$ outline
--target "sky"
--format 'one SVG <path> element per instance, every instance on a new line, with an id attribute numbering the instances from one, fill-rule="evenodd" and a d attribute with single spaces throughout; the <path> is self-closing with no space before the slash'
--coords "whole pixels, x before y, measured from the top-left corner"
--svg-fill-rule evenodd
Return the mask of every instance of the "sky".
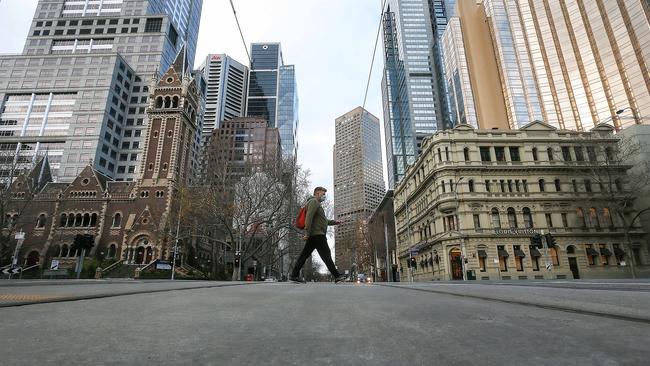
<path id="1" fill-rule="evenodd" d="M 335 119 L 353 109 L 362 105 L 381 12 L 381 0 L 233 0 L 248 49 L 252 42 L 281 42 L 285 64 L 295 64 L 299 96 L 298 161 L 303 167 L 311 171 L 312 186 L 323 186 L 329 189 L 329 197 L 333 198 L 333 146 L 335 142 Z M 248 64 L 246 50 L 238 32 L 229 0 L 204 0 L 196 57 L 197 67 L 209 53 L 226 53 L 242 63 Z M 38 0 L 0 0 L 0 34 L 5 35 L 0 43 L 0 53 L 21 53 Z M 381 104 L 382 42 L 380 38 L 366 104 L 366 109 L 381 119 L 383 115 Z M 382 122 L 382 157 L 385 161 L 383 131 Z"/>

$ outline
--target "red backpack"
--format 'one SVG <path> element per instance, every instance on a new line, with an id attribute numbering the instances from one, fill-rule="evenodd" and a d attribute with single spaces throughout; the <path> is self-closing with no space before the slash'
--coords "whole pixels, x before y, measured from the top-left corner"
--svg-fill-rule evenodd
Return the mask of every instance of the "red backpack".
<path id="1" fill-rule="evenodd" d="M 306 207 L 302 207 L 300 210 L 296 219 L 296 223 L 295 225 L 298 229 L 302 229 L 301 230 L 305 228 L 306 211 Z"/>
<path id="2" fill-rule="evenodd" d="M 295 224 L 296 227 L 301 230 L 305 228 L 305 224 L 307 211 L 307 204 L 305 204 L 300 210 L 296 219 Z"/>

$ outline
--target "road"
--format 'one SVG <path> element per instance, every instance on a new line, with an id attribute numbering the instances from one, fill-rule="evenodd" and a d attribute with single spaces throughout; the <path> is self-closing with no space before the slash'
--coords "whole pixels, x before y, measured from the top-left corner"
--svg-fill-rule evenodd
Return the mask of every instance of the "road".
<path id="1" fill-rule="evenodd" d="M 650 282 L 595 283 L 527 283 L 523 286 L 500 283 L 478 284 L 454 283 L 399 284 L 395 287 L 381 285 L 335 284 L 242 283 L 138 281 L 56 284 L 0 281 L 0 365 L 47 365 L 54 364 L 99 365 L 164 364 L 199 365 L 598 365 L 646 365 L 650 357 L 647 341 L 650 330 L 650 319 L 647 315 L 650 302 Z M 547 304 L 537 301 L 552 293 L 554 297 Z"/>

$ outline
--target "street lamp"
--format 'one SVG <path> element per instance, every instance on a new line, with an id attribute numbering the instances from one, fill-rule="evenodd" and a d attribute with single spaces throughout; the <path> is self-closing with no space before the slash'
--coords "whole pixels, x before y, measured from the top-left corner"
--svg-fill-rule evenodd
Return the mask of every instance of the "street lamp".
<path id="1" fill-rule="evenodd" d="M 456 181 L 454 185 L 454 195 L 456 203 L 456 213 L 458 220 L 458 226 L 457 230 L 461 237 L 461 268 L 462 272 L 463 280 L 467 280 L 467 277 L 465 267 L 466 250 L 465 245 L 465 235 L 461 231 L 461 216 L 459 211 L 460 209 L 460 203 L 458 197 L 458 186 L 460 182 L 465 178 L 461 176 Z"/>

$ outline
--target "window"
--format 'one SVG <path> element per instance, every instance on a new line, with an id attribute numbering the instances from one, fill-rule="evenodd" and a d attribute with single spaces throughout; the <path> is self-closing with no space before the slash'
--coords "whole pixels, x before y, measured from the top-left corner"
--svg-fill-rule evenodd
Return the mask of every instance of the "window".
<path id="1" fill-rule="evenodd" d="M 517 228 L 517 223 L 516 214 L 514 208 L 511 207 L 507 209 L 507 213 L 508 221 L 509 228 Z"/>
<path id="2" fill-rule="evenodd" d="M 556 192 L 561 192 L 561 184 L 559 179 L 555 179 L 554 181 L 555 185 L 555 188 Z"/>
<path id="3" fill-rule="evenodd" d="M 507 259 L 509 256 L 508 252 L 506 251 L 504 246 L 500 245 L 501 246 L 497 246 L 497 248 L 499 259 L 500 271 L 503 272 L 508 272 Z"/>
<path id="4" fill-rule="evenodd" d="M 488 147 L 480 147 L 479 150 L 480 150 L 481 160 L 483 162 L 490 162 L 491 160 L 490 148 Z"/>
<path id="5" fill-rule="evenodd" d="M 516 270 L 519 271 L 523 271 L 523 259 L 525 255 L 521 249 L 520 245 L 514 245 L 513 248 L 514 253 L 515 257 Z"/>
<path id="6" fill-rule="evenodd" d="M 553 227 L 552 216 L 550 213 L 546 213 L 545 215 L 546 223 L 548 228 L 552 228 Z"/>
<path id="7" fill-rule="evenodd" d="M 528 191 L 527 184 L 527 180 L 523 179 L 525 180 L 522 180 L 522 186 L 525 193 L 529 192 Z"/>
<path id="8" fill-rule="evenodd" d="M 156 33 L 161 32 L 163 19 L 161 18 L 148 18 L 146 21 L 145 26 L 145 30 L 143 30 L 147 33 Z"/>
<path id="9" fill-rule="evenodd" d="M 567 228 L 568 226 L 568 220 L 566 212 L 561 214 L 562 224 L 564 228 Z"/>
<path id="10" fill-rule="evenodd" d="M 498 210 L 496 207 L 491 209 L 491 213 L 492 227 L 495 228 L 501 228 L 500 217 L 500 215 Z"/>
<path id="11" fill-rule="evenodd" d="M 604 151 L 605 151 L 605 156 L 608 162 L 613 160 L 613 156 L 612 149 L 611 147 L 606 147 Z"/>
<path id="12" fill-rule="evenodd" d="M 622 192 L 623 190 L 623 185 L 621 179 L 616 179 L 615 182 L 615 184 L 617 191 Z"/>
<path id="13" fill-rule="evenodd" d="M 524 227 L 527 228 L 533 228 L 533 220 L 532 216 L 531 211 L 528 207 L 524 207 L 523 210 Z"/>
<path id="14" fill-rule="evenodd" d="M 503 193 L 505 193 L 505 182 L 504 180 L 500 180 L 500 191 Z"/>
<path id="15" fill-rule="evenodd" d="M 576 214 L 578 220 L 578 224 L 582 227 L 586 227 L 586 220 L 584 214 L 584 212 L 582 208 L 577 208 L 576 213 Z"/>
<path id="16" fill-rule="evenodd" d="M 588 263 L 590 265 L 595 265 L 595 257 L 599 256 L 598 255 L 598 252 L 596 252 L 591 244 L 586 244 L 585 247 Z"/>
<path id="17" fill-rule="evenodd" d="M 554 159 L 553 148 L 549 147 L 548 149 L 547 147 L 547 156 L 549 161 L 553 161 Z"/>
<path id="18" fill-rule="evenodd" d="M 593 162 L 597 161 L 597 157 L 595 149 L 593 146 L 588 146 L 587 149 L 588 160 L 591 162 Z"/>
<path id="19" fill-rule="evenodd" d="M 464 158 L 465 162 L 469 162 L 470 161 L 469 148 L 465 147 L 463 151 L 464 153 Z"/>
<path id="20" fill-rule="evenodd" d="M 603 220 L 605 225 L 610 228 L 614 227 L 613 221 L 611 216 L 609 208 L 603 208 Z"/>
<path id="21" fill-rule="evenodd" d="M 522 161 L 520 159 L 519 148 L 517 147 L 509 147 L 511 161 L 516 162 Z"/>
<path id="22" fill-rule="evenodd" d="M 574 178 L 572 181 L 573 191 L 577 193 L 578 191 L 579 193 L 577 182 Z"/>
<path id="23" fill-rule="evenodd" d="M 480 272 L 486 272 L 486 259 L 487 255 L 485 249 L 479 249 L 478 252 L 479 264 Z"/>
<path id="24" fill-rule="evenodd" d="M 491 190 L 490 186 L 490 182 L 489 180 L 485 180 L 485 186 L 486 192 L 490 192 Z"/>
<path id="25" fill-rule="evenodd" d="M 505 148 L 503 147 L 494 147 L 496 161 L 503 162 L 505 162 L 506 161 L 505 156 Z"/>
<path id="26" fill-rule="evenodd" d="M 46 223 L 46 215 L 44 214 L 40 214 L 37 220 L 36 228 L 44 228 Z"/>
<path id="27" fill-rule="evenodd" d="M 513 191 L 513 189 L 512 180 L 509 179 L 507 180 L 508 192 L 512 193 Z"/>
<path id="28" fill-rule="evenodd" d="M 113 216 L 112 227 L 120 227 L 121 223 L 122 215 L 119 213 L 117 213 Z"/>
<path id="29" fill-rule="evenodd" d="M 585 179 L 584 181 L 585 191 L 588 192 L 592 192 L 592 190 L 591 181 L 589 179 Z"/>
<path id="30" fill-rule="evenodd" d="M 532 156 L 534 161 L 538 161 L 538 152 L 537 148 L 533 147 L 535 148 L 532 148 Z"/>
<path id="31" fill-rule="evenodd" d="M 561 148 L 562 152 L 563 160 L 569 162 L 567 161 L 572 161 L 571 156 L 570 148 L 565 146 Z"/>
<path id="32" fill-rule="evenodd" d="M 476 214 L 474 214 L 473 217 L 474 227 L 475 229 L 479 229 L 481 228 L 480 221 L 480 215 Z"/>
<path id="33" fill-rule="evenodd" d="M 468 186 L 469 192 L 474 192 L 474 182 L 473 180 L 469 180 L 468 182 Z"/>
<path id="34" fill-rule="evenodd" d="M 538 183 L 539 185 L 539 191 L 541 192 L 545 192 L 545 183 L 544 179 L 539 179 Z"/>
<path id="35" fill-rule="evenodd" d="M 574 148 L 574 152 L 576 157 L 576 161 L 577 161 L 581 162 L 585 160 L 583 151 L 582 147 L 577 146 L 575 147 Z"/>
<path id="36" fill-rule="evenodd" d="M 591 227 L 600 228 L 600 224 L 596 208 L 592 207 L 589 211 L 589 217 Z"/>
<path id="37" fill-rule="evenodd" d="M 606 266 L 609 265 L 609 259 L 612 254 L 607 247 L 606 244 L 599 244 L 599 249 L 601 257 L 601 261 L 602 265 Z"/>

